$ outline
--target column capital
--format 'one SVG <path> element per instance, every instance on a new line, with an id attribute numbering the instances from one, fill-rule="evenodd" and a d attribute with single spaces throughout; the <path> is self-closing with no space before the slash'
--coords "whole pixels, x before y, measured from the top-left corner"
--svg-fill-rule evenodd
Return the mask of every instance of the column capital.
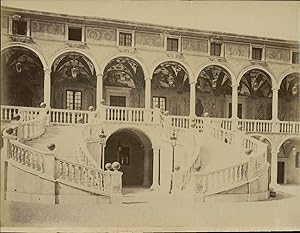
<path id="1" fill-rule="evenodd" d="M 272 156 L 278 156 L 279 150 L 276 150 L 272 149 L 271 152 Z"/>
<path id="2" fill-rule="evenodd" d="M 148 76 L 144 77 L 145 82 L 146 81 L 149 80 L 151 81 L 152 80 L 151 76 Z"/>
<path id="3" fill-rule="evenodd" d="M 232 84 L 231 86 L 232 88 L 236 88 L 237 89 L 238 88 L 238 84 Z"/>
<path id="4" fill-rule="evenodd" d="M 102 73 L 98 73 L 96 74 L 97 78 L 99 77 L 103 77 L 103 74 Z"/>
<path id="5" fill-rule="evenodd" d="M 272 91 L 278 91 L 280 89 L 277 87 L 272 87 Z"/>
<path id="6" fill-rule="evenodd" d="M 196 85 L 196 81 L 194 80 L 193 80 L 188 83 L 191 85 Z"/>
<path id="7" fill-rule="evenodd" d="M 48 68 L 45 68 L 44 71 L 45 74 L 50 74 L 51 72 L 52 71 Z"/>

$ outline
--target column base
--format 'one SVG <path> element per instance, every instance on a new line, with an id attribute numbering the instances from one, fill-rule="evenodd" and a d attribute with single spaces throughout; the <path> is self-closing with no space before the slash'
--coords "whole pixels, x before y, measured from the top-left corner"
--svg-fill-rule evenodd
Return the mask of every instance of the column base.
<path id="1" fill-rule="evenodd" d="M 157 184 L 152 184 L 150 188 L 151 191 L 156 191 L 160 190 L 160 186 Z"/>
<path id="2" fill-rule="evenodd" d="M 279 184 L 275 183 L 270 183 L 269 186 L 270 189 L 274 189 L 274 191 L 278 191 L 276 190 L 280 189 L 281 186 Z"/>

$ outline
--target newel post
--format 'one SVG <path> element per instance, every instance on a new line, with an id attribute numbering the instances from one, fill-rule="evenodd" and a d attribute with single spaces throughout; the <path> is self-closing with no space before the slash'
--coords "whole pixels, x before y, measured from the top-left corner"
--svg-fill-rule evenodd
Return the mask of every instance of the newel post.
<path id="1" fill-rule="evenodd" d="M 44 156 L 44 163 L 45 175 L 51 180 L 55 180 L 56 171 L 55 162 L 55 155 L 54 157 L 55 151 L 55 144 L 49 144 L 47 145 L 48 151 L 48 153 L 45 153 Z"/>
<path id="2" fill-rule="evenodd" d="M 206 180 L 207 182 L 206 176 L 201 175 L 199 172 L 193 172 L 192 171 L 191 176 L 192 192 L 194 201 L 197 202 L 205 202 L 205 198 L 206 186 Z"/>
<path id="3" fill-rule="evenodd" d="M 112 166 L 113 171 L 110 171 L 111 177 L 111 188 L 110 192 L 111 194 L 111 204 L 122 204 L 123 200 L 122 199 L 122 177 L 123 173 L 119 171 L 117 170 L 119 170 L 121 166 L 119 162 L 114 162 L 113 161 Z"/>

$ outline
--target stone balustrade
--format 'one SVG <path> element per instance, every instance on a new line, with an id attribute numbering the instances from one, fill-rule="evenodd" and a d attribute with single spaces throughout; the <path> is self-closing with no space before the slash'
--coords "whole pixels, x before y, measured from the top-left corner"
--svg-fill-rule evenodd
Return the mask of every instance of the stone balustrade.
<path id="1" fill-rule="evenodd" d="M 37 118 L 27 121 L 22 121 L 18 122 L 17 135 L 18 141 L 29 140 L 31 140 L 39 137 L 45 133 L 45 128 L 47 120 L 47 115 L 40 114 Z"/>
<path id="2" fill-rule="evenodd" d="M 51 109 L 50 112 L 50 122 L 53 124 L 66 125 L 70 125 L 79 124 L 88 123 L 88 119 L 89 111 L 75 110 L 55 109 Z"/>
<path id="3" fill-rule="evenodd" d="M 54 171 L 53 166 L 54 156 L 53 152 L 45 152 L 28 146 L 15 140 L 9 140 L 8 147 L 8 160 L 12 160 L 20 166 L 33 173 L 38 174 L 39 174 L 50 179 L 53 179 Z"/>
<path id="4" fill-rule="evenodd" d="M 117 171 L 106 171 L 99 169 L 89 167 L 81 164 L 75 163 L 61 159 L 56 158 L 55 161 L 56 172 L 55 176 L 56 180 L 58 180 L 69 184 L 70 183 L 79 188 L 86 190 L 90 190 L 94 192 L 109 196 L 116 194 L 121 194 L 122 180 L 122 173 Z"/>

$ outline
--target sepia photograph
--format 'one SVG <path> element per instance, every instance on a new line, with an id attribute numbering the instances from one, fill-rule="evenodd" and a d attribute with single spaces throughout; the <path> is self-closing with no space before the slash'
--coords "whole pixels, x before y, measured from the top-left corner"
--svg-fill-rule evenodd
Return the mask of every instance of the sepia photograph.
<path id="1" fill-rule="evenodd" d="M 1 0 L 1 173 L 0 232 L 51 233 L 127 233 L 277 231 L 300 231 L 300 50 L 300 1 L 244 1 L 110 0 Z"/>

